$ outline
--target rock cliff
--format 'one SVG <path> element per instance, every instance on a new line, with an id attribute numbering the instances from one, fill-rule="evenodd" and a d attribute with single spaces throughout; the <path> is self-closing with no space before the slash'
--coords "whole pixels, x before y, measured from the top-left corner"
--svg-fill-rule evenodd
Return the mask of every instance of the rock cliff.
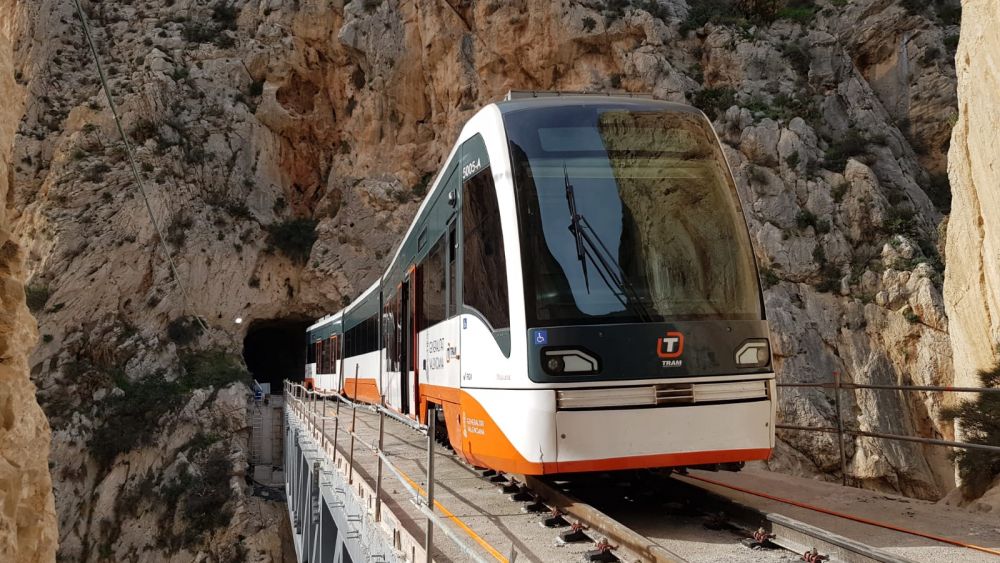
<path id="1" fill-rule="evenodd" d="M 88 19 L 149 195 L 149 207 L 163 227 L 181 282 L 175 284 L 133 180 L 72 4 L 44 0 L 20 10 L 12 21 L 14 75 L 27 100 L 23 115 L 13 116 L 12 183 L 6 202 L 26 257 L 24 274 L 42 337 L 29 365 L 54 431 L 52 452 L 61 552 L 68 559 L 168 557 L 277 558 L 280 509 L 251 495 L 239 478 L 247 456 L 240 383 L 193 378 L 199 361 L 237 352 L 255 320 L 316 317 L 338 308 L 375 278 L 462 124 L 479 107 L 513 89 L 652 92 L 655 97 L 696 104 L 712 118 L 736 175 L 762 271 L 779 375 L 783 381 L 830 382 L 835 371 L 854 382 L 950 384 L 954 378 L 942 287 L 943 258 L 939 228 L 949 203 L 945 169 L 948 133 L 956 108 L 953 50 L 957 35 L 957 4 L 944 0 L 922 6 L 898 0 L 795 0 L 772 21 L 735 10 L 729 0 L 438 2 L 281 0 L 209 3 L 189 0 L 85 3 Z M 862 485 L 935 499 L 954 486 L 953 468 L 942 450 L 859 438 L 846 442 L 849 475 Z M 857 391 L 843 395 L 845 424 L 865 430 L 952 437 L 954 429 L 937 416 L 947 400 L 939 395 Z M 782 432 L 772 468 L 829 478 L 840 471 L 836 441 L 823 434 Z M 788 424 L 834 425 L 833 396 L 828 390 L 783 388 L 779 414 Z M 110 449 L 101 446 L 117 415 L 136 417 L 135 404 L 150 389 L 170 399 L 143 423 L 150 430 Z M 234 517 L 202 535 L 191 483 Z M 256 538 L 246 553 L 230 551 L 240 538 Z M 160 543 L 150 532 L 169 529 Z"/>
<path id="2" fill-rule="evenodd" d="M 51 561 L 55 557 L 57 537 L 56 518 L 49 467 L 50 427 L 35 397 L 35 387 L 28 377 L 28 357 L 38 338 L 36 325 L 25 304 L 23 254 L 16 238 L 12 236 L 6 206 L 0 209 L 0 561 Z M 0 96 L 5 101 L 0 108 L 0 200 L 6 201 L 11 192 L 11 156 L 16 128 L 25 106 L 26 92 L 14 80 L 14 42 L 23 31 L 15 18 L 8 16 L 20 8 L 14 1 L 0 1 L 0 62 Z"/>
<path id="3" fill-rule="evenodd" d="M 944 297 L 949 318 L 956 384 L 975 387 L 981 385 L 976 373 L 1000 365 L 1000 153 L 997 149 L 1000 138 L 1000 36 L 996 31 L 1000 22 L 1000 5 L 989 1 L 971 0 L 963 3 L 962 34 L 956 58 L 958 81 L 959 111 L 949 154 L 949 172 L 953 188 L 952 212 L 948 221 L 946 250 L 948 258 L 944 288 Z M 995 490 L 991 497 L 993 506 L 1000 507 L 1000 490 Z"/>

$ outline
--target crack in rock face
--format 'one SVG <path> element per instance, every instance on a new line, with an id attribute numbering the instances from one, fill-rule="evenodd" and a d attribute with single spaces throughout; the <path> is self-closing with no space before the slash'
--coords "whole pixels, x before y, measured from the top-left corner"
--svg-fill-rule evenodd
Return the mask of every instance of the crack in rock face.
<path id="1" fill-rule="evenodd" d="M 172 279 L 144 202 L 137 192 L 72 5 L 47 1 L 0 12 L 4 92 L 1 140 L 5 210 L 21 253 L 11 277 L 24 283 L 39 329 L 39 343 L 24 361 L 52 427 L 51 459 L 60 556 L 73 560 L 155 558 L 184 561 L 194 558 L 268 560 L 288 555 L 278 532 L 284 507 L 255 499 L 245 481 L 247 449 L 241 346 L 254 321 L 313 319 L 338 309 L 370 285 L 382 271 L 466 119 L 511 89 L 644 92 L 701 107 L 713 122 L 734 172 L 761 272 L 780 381 L 831 382 L 834 371 L 854 383 L 953 384 L 955 333 L 942 296 L 943 241 L 938 229 L 948 209 L 947 136 L 957 109 L 953 52 L 958 25 L 934 7 L 912 14 L 900 0 L 861 0 L 767 23 L 747 23 L 699 11 L 697 0 L 605 5 L 597 2 L 373 2 L 222 4 L 107 1 L 85 6 L 96 45 L 168 249 L 178 267 L 180 286 Z M 945 452 L 860 437 L 847 443 L 849 474 L 861 486 L 936 499 L 955 487 L 954 468 Z M 841 406 L 846 425 L 873 431 L 954 437 L 953 425 L 939 416 L 950 396 L 844 392 Z M 770 468 L 832 480 L 839 478 L 839 456 L 828 435 L 782 432 Z M 779 416 L 789 424 L 831 426 L 836 418 L 832 395 L 824 390 L 780 391 Z M 203 493 L 227 519 L 200 521 L 191 489 Z M 991 293 L 956 284 L 951 303 Z M 136 412 L 143 392 L 162 397 L 155 408 Z M 115 420 L 137 420 L 140 431 L 115 433 Z M 13 354 L 29 354 L 31 339 L 10 345 Z M 94 440 L 108 434 L 120 437 L 109 445 Z"/>

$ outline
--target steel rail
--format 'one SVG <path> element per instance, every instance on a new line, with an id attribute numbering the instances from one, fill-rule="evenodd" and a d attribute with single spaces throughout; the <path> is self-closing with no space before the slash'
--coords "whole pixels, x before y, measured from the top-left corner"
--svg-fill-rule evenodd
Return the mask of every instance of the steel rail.
<path id="1" fill-rule="evenodd" d="M 1000 388 L 982 387 L 959 387 L 943 386 L 909 385 L 869 384 L 845 383 L 839 383 L 840 389 L 868 389 L 937 392 L 983 393 L 987 394 L 1000 393 Z M 776 382 L 777 387 L 836 389 L 837 383 L 780 382 Z"/>
<path id="2" fill-rule="evenodd" d="M 848 429 L 844 429 L 841 433 L 856 436 L 878 438 L 958 448 L 979 450 L 995 453 L 1000 453 L 1000 446 L 994 446 L 982 444 L 976 444 L 937 439 L 915 437 L 884 433 Z M 810 431 L 836 434 L 840 433 L 837 428 L 829 427 L 815 427 L 778 423 L 774 426 L 779 429 L 803 431 Z"/>

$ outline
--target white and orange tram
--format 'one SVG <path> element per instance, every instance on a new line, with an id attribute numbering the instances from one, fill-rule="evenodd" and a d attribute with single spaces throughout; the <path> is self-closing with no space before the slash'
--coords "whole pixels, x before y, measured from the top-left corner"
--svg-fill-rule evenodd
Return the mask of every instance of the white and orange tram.
<path id="1" fill-rule="evenodd" d="M 768 331 L 756 267 L 737 191 L 719 141 L 704 114 L 692 107 L 637 97 L 513 94 L 480 110 L 468 121 L 383 276 L 349 305 L 309 327 L 306 377 L 318 389 L 337 390 L 354 399 L 379 404 L 423 424 L 434 415 L 454 450 L 472 464 L 512 473 L 544 474 L 735 463 L 768 458 L 774 444 L 775 392 Z"/>

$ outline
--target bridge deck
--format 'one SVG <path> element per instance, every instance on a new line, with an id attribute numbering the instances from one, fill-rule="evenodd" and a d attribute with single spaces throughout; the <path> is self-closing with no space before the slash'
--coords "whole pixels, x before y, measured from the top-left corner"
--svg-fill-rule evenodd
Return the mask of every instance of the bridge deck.
<path id="1" fill-rule="evenodd" d="M 506 561 L 513 547 L 517 552 L 517 561 L 535 561 L 542 562 L 582 560 L 585 552 L 593 548 L 593 544 L 560 544 L 557 539 L 560 530 L 542 528 L 541 522 L 547 515 L 522 513 L 523 503 L 514 502 L 499 492 L 498 487 L 479 476 L 474 469 L 461 462 L 447 449 L 435 443 L 435 500 L 455 516 L 448 523 L 487 560 Z M 384 450 L 397 468 L 422 489 L 426 486 L 427 439 L 425 435 L 387 416 L 385 426 Z M 383 472 L 384 501 L 400 519 L 401 523 L 412 536 L 423 539 L 427 519 L 410 500 L 411 495 L 387 469 Z M 356 432 L 367 444 L 355 443 L 354 464 L 357 475 L 374 488 L 378 460 L 368 446 L 378 441 L 378 415 L 365 408 L 357 408 Z M 435 561 L 463 561 L 468 559 L 450 539 L 436 529 L 434 535 Z M 337 446 L 342 465 L 349 455 L 351 408 L 341 406 L 341 423 Z M 331 441 L 334 436 L 333 421 L 326 420 L 326 433 Z M 333 417 L 335 409 L 332 403 L 326 407 L 327 416 Z"/>

